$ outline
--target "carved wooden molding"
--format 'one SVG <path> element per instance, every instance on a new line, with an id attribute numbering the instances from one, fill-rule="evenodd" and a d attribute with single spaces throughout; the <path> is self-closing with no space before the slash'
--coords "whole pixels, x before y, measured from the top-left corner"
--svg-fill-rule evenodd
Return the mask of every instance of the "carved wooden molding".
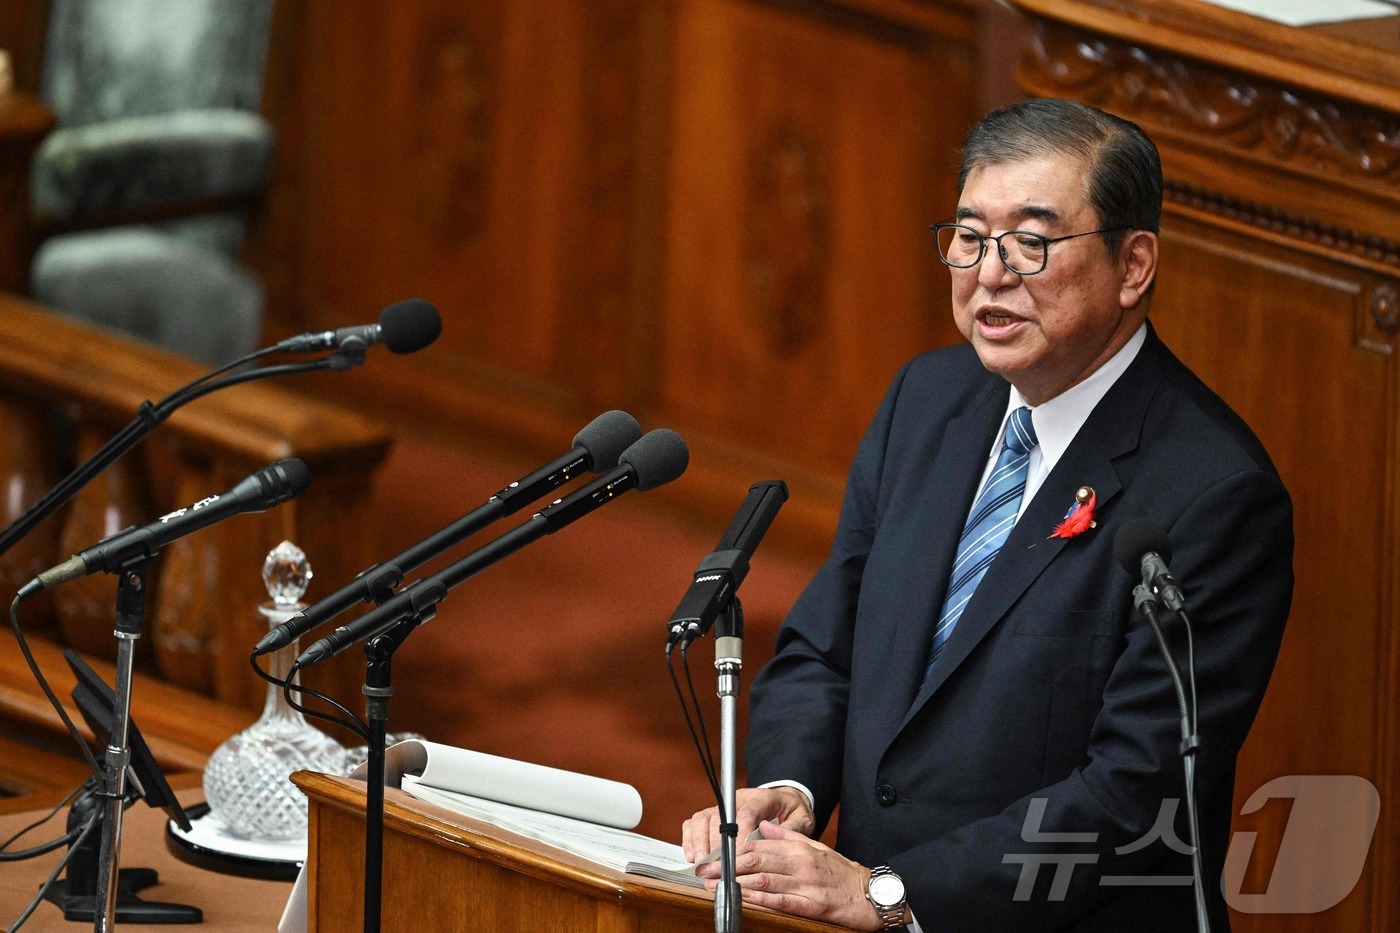
<path id="1" fill-rule="evenodd" d="M 768 135 L 755 154 L 748 201 L 752 205 L 745 233 L 745 270 L 758 312 L 758 324 L 772 353 L 780 357 L 791 357 L 801 352 L 825 329 L 831 228 L 829 183 L 822 153 L 814 140 L 790 127 L 780 127 Z"/>
<path id="2" fill-rule="evenodd" d="M 1400 266 L 1400 242 L 1363 234 L 1274 207 L 1231 197 L 1218 192 L 1168 179 L 1164 185 L 1164 196 L 1167 200 L 1276 233 L 1330 250 L 1340 251 L 1377 263 Z"/>
<path id="3" fill-rule="evenodd" d="M 1149 126 L 1163 128 L 1304 175 L 1394 197 L 1400 184 L 1400 116 L 1324 97 L 1151 48 L 1044 21 L 1036 21 L 1021 65 L 1023 80 L 1046 93 L 1059 93 L 1099 105 Z"/>
<path id="4" fill-rule="evenodd" d="M 1372 319 L 1378 330 L 1385 335 L 1394 336 L 1400 331 L 1400 287 L 1393 282 L 1384 282 L 1375 288 L 1372 294 L 1371 309 Z"/>

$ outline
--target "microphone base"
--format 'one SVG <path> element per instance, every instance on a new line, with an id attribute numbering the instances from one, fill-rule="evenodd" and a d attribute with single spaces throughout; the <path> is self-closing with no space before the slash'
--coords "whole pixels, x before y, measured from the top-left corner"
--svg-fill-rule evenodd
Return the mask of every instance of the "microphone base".
<path id="1" fill-rule="evenodd" d="M 196 924 L 204 922 L 201 908 L 185 904 L 143 900 L 136 892 L 160 884 L 158 874 L 154 869 L 140 868 L 123 868 L 118 871 L 116 904 L 114 911 L 115 923 L 122 924 Z M 57 883 L 45 893 L 44 899 L 62 910 L 64 921 L 93 923 L 98 915 L 97 897 L 92 893 L 79 890 L 70 890 L 70 882 L 66 880 Z"/>

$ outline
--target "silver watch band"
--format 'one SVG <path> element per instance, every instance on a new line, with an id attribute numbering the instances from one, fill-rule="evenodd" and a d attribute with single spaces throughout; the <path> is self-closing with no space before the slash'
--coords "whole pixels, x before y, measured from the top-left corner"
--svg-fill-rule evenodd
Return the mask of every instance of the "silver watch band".
<path id="1" fill-rule="evenodd" d="M 867 899 L 873 906 L 881 920 L 885 931 L 903 927 L 906 901 L 903 891 L 902 879 L 887 865 L 872 867 L 870 880 L 866 894 Z M 877 901 L 872 894 L 879 880 L 885 877 L 891 877 L 898 885 L 899 897 L 894 903 Z"/>

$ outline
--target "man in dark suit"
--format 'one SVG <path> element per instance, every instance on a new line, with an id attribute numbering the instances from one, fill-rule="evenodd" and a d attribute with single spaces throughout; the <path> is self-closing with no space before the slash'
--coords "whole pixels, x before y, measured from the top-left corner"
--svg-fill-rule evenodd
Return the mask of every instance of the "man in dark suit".
<path id="1" fill-rule="evenodd" d="M 951 268 L 953 314 L 969 344 L 918 356 L 898 374 L 854 458 L 833 550 L 779 632 L 776 655 L 755 680 L 738 820 L 741 839 L 757 826 L 763 838 L 741 844 L 737 867 L 745 901 L 869 931 L 912 924 L 926 933 L 960 930 L 1183 930 L 1195 926 L 1177 698 L 1157 642 L 1132 603 L 1135 578 L 1114 558 L 1114 534 L 1129 518 L 1146 517 L 1168 533 L 1194 628 L 1194 667 L 1199 701 L 1197 774 L 1206 899 L 1214 930 L 1229 929 L 1219 881 L 1228 840 L 1235 761 L 1270 677 L 1291 598 L 1292 520 L 1290 500 L 1265 451 L 1243 422 L 1160 343 L 1146 319 L 1158 262 L 1161 171 L 1155 146 L 1131 123 L 1070 102 L 1035 99 L 985 117 L 966 141 L 955 224 L 939 225 L 940 253 Z M 710 808 L 686 821 L 682 842 L 693 861 L 718 842 L 718 815 Z M 1188 643 L 1180 618 L 1163 610 L 1166 633 L 1177 658 L 1184 661 Z M 815 841 L 839 803 L 835 850 Z M 1077 503 L 1075 529 L 1052 535 Z"/>

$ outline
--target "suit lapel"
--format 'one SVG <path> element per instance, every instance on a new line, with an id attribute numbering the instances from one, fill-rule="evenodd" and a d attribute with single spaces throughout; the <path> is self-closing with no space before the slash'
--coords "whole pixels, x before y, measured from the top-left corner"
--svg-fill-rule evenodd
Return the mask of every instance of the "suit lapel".
<path id="1" fill-rule="evenodd" d="M 1009 385 L 998 378 L 977 394 L 962 416 L 947 421 L 935 451 L 925 459 L 926 476 L 935 478 L 932 484 L 925 477 L 909 484 L 911 502 L 893 502 L 892 508 L 904 508 L 910 533 L 900 551 L 902 603 L 919 609 L 916 623 L 893 625 L 888 657 L 902 659 L 902 663 L 891 665 L 889 689 L 880 693 L 891 706 L 882 720 L 893 726 L 901 721 L 919 690 L 937 616 L 946 589 L 961 530 L 979 486 L 991 446 L 1005 412 Z M 931 485 L 939 491 L 935 496 L 927 493 Z"/>
<path id="2" fill-rule="evenodd" d="M 961 616 L 929 680 L 920 687 L 900 729 L 922 708 L 1061 552 L 1074 546 L 1075 541 L 1048 537 L 1073 502 L 1077 487 L 1085 484 L 1096 489 L 1098 510 L 1104 509 L 1122 489 L 1121 462 L 1138 448 L 1146 410 L 1160 380 L 1162 347 L 1149 327 L 1148 339 L 1135 361 L 1102 399 L 1028 505 Z M 946 581 L 939 582 L 940 597 Z"/>

